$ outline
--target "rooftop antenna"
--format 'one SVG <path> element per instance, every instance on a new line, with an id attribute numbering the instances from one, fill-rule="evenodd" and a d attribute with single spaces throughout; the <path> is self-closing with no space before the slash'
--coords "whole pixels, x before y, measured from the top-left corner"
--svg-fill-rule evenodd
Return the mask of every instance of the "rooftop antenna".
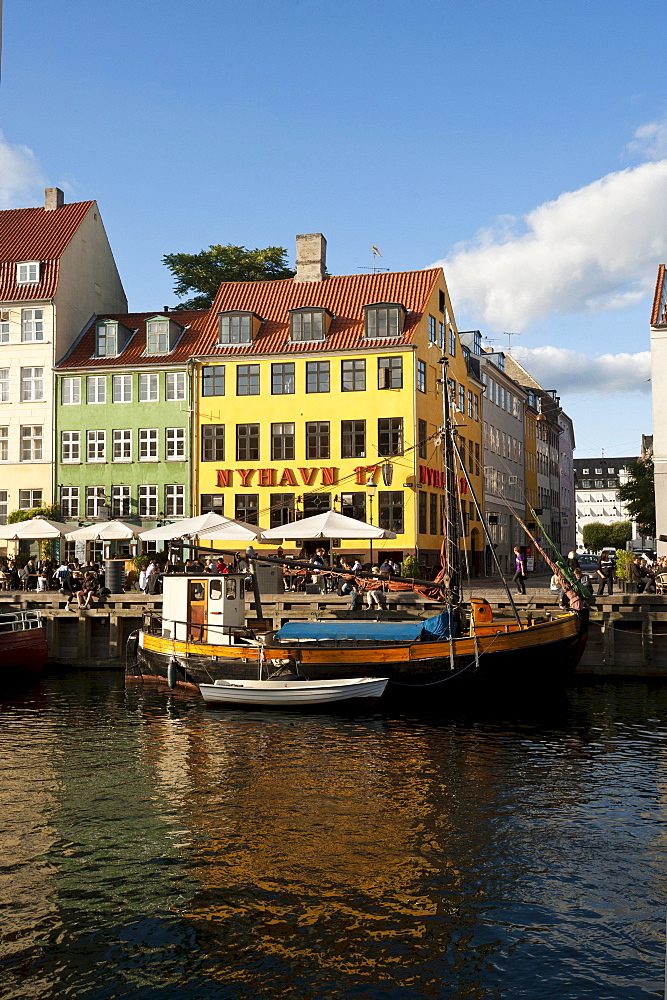
<path id="1" fill-rule="evenodd" d="M 377 257 L 383 257 L 383 255 L 376 246 L 372 245 L 370 249 L 371 249 L 373 256 L 373 267 L 364 266 L 360 266 L 360 269 L 369 270 L 373 273 L 377 273 L 383 271 L 389 272 L 391 270 L 389 268 L 379 267 L 377 265 Z"/>
<path id="2" fill-rule="evenodd" d="M 509 354 L 511 351 L 511 341 L 512 337 L 522 336 L 524 334 L 520 333 L 503 331 L 502 335 L 508 337 L 508 345 L 507 349 Z"/>

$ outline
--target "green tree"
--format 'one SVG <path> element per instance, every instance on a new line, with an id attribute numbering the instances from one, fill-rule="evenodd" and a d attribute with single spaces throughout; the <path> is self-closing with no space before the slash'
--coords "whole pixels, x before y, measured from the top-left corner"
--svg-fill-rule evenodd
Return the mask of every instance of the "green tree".
<path id="1" fill-rule="evenodd" d="M 609 525 L 598 522 L 590 522 L 583 527 L 583 543 L 587 550 L 593 552 L 599 552 L 603 547 L 607 547 L 614 544 L 613 537 L 613 525 Z"/>
<path id="2" fill-rule="evenodd" d="M 32 519 L 37 516 L 43 517 L 50 520 L 58 520 L 60 515 L 60 510 L 58 504 L 25 510 L 21 509 L 15 510 L 8 514 L 7 523 L 16 523 Z"/>
<path id="3" fill-rule="evenodd" d="M 631 521 L 620 521 L 608 526 L 612 529 L 611 534 L 612 540 L 608 543 L 614 546 L 618 549 L 625 549 L 625 545 L 632 537 L 632 525 Z"/>
<path id="4" fill-rule="evenodd" d="M 654 482 L 654 467 L 652 458 L 648 457 L 628 464 L 628 481 L 617 490 L 617 497 L 625 506 L 632 519 L 636 521 L 642 534 L 652 537 L 655 535 L 655 505 Z"/>
<path id="5" fill-rule="evenodd" d="M 180 297 L 192 291 L 199 294 L 178 304 L 178 308 L 185 309 L 207 308 L 211 305 L 222 282 L 273 280 L 294 277 L 295 272 L 286 265 L 287 249 L 277 246 L 249 250 L 244 246 L 226 245 L 213 245 L 196 254 L 180 253 L 163 255 L 163 261 L 175 277 L 174 293 Z"/>

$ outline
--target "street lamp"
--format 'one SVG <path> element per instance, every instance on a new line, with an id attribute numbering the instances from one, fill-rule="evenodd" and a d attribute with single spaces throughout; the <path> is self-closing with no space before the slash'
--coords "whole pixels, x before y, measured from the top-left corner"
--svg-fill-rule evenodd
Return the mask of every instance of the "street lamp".
<path id="1" fill-rule="evenodd" d="M 369 477 L 366 486 L 368 493 L 369 506 L 370 512 L 369 521 L 372 526 L 373 524 L 373 501 L 377 487 L 377 485 L 374 480 L 374 474 L 372 473 Z M 372 538 L 369 539 L 370 545 L 370 558 L 371 570 L 373 565 L 373 553 Z"/>

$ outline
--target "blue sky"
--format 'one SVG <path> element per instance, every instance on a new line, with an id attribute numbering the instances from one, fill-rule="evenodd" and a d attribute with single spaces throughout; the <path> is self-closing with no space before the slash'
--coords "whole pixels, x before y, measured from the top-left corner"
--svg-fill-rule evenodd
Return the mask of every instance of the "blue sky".
<path id="1" fill-rule="evenodd" d="M 152 309 L 176 302 L 161 255 L 229 242 L 252 246 L 285 245 L 292 258 L 295 233 L 321 231 L 328 237 L 330 272 L 350 274 L 371 263 L 370 244 L 379 245 L 391 270 L 415 269 L 443 261 L 459 326 L 504 341 L 502 330 L 518 332 L 512 351 L 547 388 L 556 388 L 574 421 L 579 454 L 631 455 L 650 426 L 648 320 L 657 264 L 667 259 L 667 89 L 659 46 L 665 7 L 657 0 L 396 2 L 292 0 L 106 0 L 5 0 L 0 105 L 0 206 L 39 204 L 45 184 L 63 186 L 69 201 L 97 198 L 132 309 Z"/>

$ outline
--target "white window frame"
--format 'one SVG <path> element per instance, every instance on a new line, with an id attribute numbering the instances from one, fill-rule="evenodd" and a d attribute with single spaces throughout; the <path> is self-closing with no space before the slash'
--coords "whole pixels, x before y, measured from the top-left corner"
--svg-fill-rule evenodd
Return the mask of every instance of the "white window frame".
<path id="1" fill-rule="evenodd" d="M 35 402 L 44 400 L 44 367 L 25 367 L 20 369 L 20 382 L 21 386 L 20 395 L 21 402 Z"/>
<path id="2" fill-rule="evenodd" d="M 114 374 L 112 377 L 112 399 L 113 403 L 121 403 L 132 402 L 132 374 Z"/>
<path id="3" fill-rule="evenodd" d="M 44 310 L 35 308 L 24 308 L 21 312 L 21 342 L 44 342 Z"/>
<path id="4" fill-rule="evenodd" d="M 128 485 L 116 485 L 111 487 L 111 517 L 116 518 L 127 517 L 131 516 L 131 487 Z"/>
<path id="5" fill-rule="evenodd" d="M 158 485 L 140 485 L 138 492 L 138 514 L 140 518 L 157 518 L 158 514 L 159 498 Z"/>
<path id="6" fill-rule="evenodd" d="M 38 284 L 40 280 L 40 261 L 27 261 L 16 264 L 16 282 L 21 285 L 30 284 Z"/>
<path id="7" fill-rule="evenodd" d="M 61 405 L 80 405 L 81 401 L 81 376 L 63 377 L 61 380 Z"/>
<path id="8" fill-rule="evenodd" d="M 186 432 L 185 428 L 165 428 L 165 459 L 168 461 L 182 461 L 186 460 Z"/>
<path id="9" fill-rule="evenodd" d="M 157 319 L 147 322 L 146 329 L 146 353 L 150 355 L 161 355 L 170 353 L 170 321 L 165 319 Z M 165 326 L 164 330 L 158 329 Z"/>
<path id="10" fill-rule="evenodd" d="M 43 427 L 40 425 L 22 425 L 20 428 L 20 462 L 39 461 L 43 460 Z"/>
<path id="11" fill-rule="evenodd" d="M 165 401 L 183 401 L 187 399 L 186 392 L 187 387 L 186 380 L 186 372 L 171 372 L 166 374 L 165 379 Z"/>
<path id="12" fill-rule="evenodd" d="M 85 496 L 85 515 L 86 519 L 96 519 L 100 517 L 99 508 L 105 505 L 105 490 L 103 486 L 87 486 Z"/>
<path id="13" fill-rule="evenodd" d="M 114 429 L 112 432 L 112 458 L 113 462 L 132 462 L 132 429 Z"/>
<path id="14" fill-rule="evenodd" d="M 80 500 L 79 487 L 67 487 L 61 486 L 60 491 L 60 504 L 61 518 L 64 520 L 71 520 L 78 519 L 80 507 L 79 504 Z"/>
<path id="15" fill-rule="evenodd" d="M 139 461 L 159 461 L 159 428 L 143 428 L 139 430 Z"/>
<path id="16" fill-rule="evenodd" d="M 61 431 L 61 459 L 62 463 L 72 463 L 79 464 L 81 460 L 80 457 L 80 431 Z"/>
<path id="17" fill-rule="evenodd" d="M 43 503 L 43 489 L 19 489 L 19 510 L 30 510 L 42 507 Z"/>
<path id="18" fill-rule="evenodd" d="M 165 496 L 164 507 L 165 517 L 185 517 L 185 485 L 167 485 L 165 488 Z"/>
<path id="19" fill-rule="evenodd" d="M 6 343 L 10 342 L 10 310 L 0 310 L 0 344 Z"/>
<path id="20" fill-rule="evenodd" d="M 149 373 L 151 374 L 139 374 L 139 401 L 144 402 L 159 401 L 159 374 Z"/>
<path id="21" fill-rule="evenodd" d="M 0 462 L 9 462 L 9 426 L 0 426 Z"/>
<path id="22" fill-rule="evenodd" d="M 3 489 L 0 493 L 0 524 L 6 524 L 8 516 L 8 491 Z"/>
<path id="23" fill-rule="evenodd" d="M 4 368 L 0 370 L 0 402 L 10 402 L 10 368 Z"/>
<path id="24" fill-rule="evenodd" d="M 96 357 L 113 357 L 117 356 L 119 339 L 118 326 L 118 322 L 100 322 L 96 324 L 95 343 L 95 353 Z"/>
<path id="25" fill-rule="evenodd" d="M 106 429 L 97 429 L 86 431 L 86 461 L 89 463 L 98 463 L 106 461 Z"/>
<path id="26" fill-rule="evenodd" d="M 106 376 L 100 375 L 96 376 L 87 376 L 86 381 L 86 403 L 90 405 L 106 404 Z"/>

